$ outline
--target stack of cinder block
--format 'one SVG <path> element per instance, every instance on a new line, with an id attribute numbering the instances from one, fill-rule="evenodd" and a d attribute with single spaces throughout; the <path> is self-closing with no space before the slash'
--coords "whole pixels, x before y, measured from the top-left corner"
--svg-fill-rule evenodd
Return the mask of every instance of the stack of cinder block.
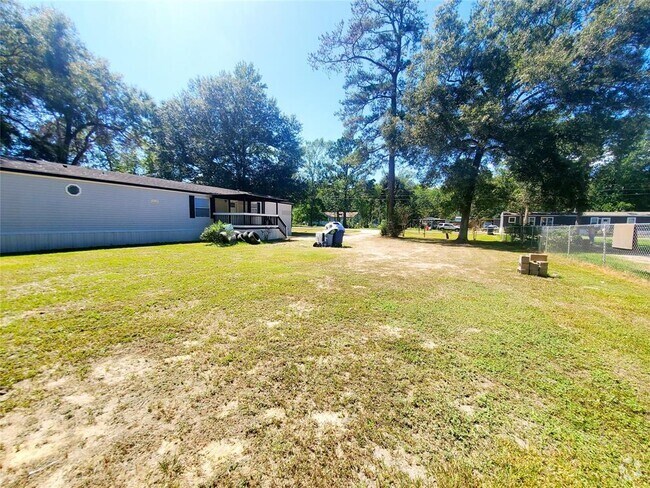
<path id="1" fill-rule="evenodd" d="M 548 254 L 538 254 L 530 253 L 532 254 L 520 256 L 519 261 L 518 272 L 521 274 L 548 277 Z"/>

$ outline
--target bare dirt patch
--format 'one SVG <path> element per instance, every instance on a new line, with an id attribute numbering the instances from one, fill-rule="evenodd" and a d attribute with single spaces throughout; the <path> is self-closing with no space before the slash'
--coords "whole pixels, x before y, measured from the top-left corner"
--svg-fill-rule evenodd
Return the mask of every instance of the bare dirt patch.
<path id="1" fill-rule="evenodd" d="M 117 359 L 113 358 L 103 361 L 94 367 L 91 376 L 95 379 L 100 380 L 108 384 L 113 385 L 124 381 L 131 376 L 142 376 L 153 368 L 149 360 L 142 358 L 138 358 L 129 356 L 125 356 Z"/>
<path id="2" fill-rule="evenodd" d="M 306 317 L 313 311 L 314 307 L 313 305 L 303 300 L 299 300 L 287 306 L 288 308 L 289 314 L 294 315 L 300 318 Z"/>
<path id="3" fill-rule="evenodd" d="M 224 418 L 228 417 L 232 415 L 237 411 L 239 407 L 239 402 L 236 400 L 234 400 L 227 403 L 227 404 L 220 408 L 218 415 L 219 418 Z"/>
<path id="4" fill-rule="evenodd" d="M 330 430 L 339 431 L 344 429 L 346 424 L 349 420 L 347 413 L 343 412 L 321 411 L 311 412 L 310 419 L 316 423 L 320 431 Z"/>
<path id="5" fill-rule="evenodd" d="M 397 338 L 401 338 L 403 334 L 403 330 L 401 327 L 386 325 L 385 325 L 381 327 L 381 329 L 386 336 Z"/>
<path id="6" fill-rule="evenodd" d="M 464 414 L 470 417 L 474 416 L 476 412 L 476 408 L 474 406 L 467 404 L 459 403 L 458 405 L 457 403 L 457 408 Z"/>
<path id="7" fill-rule="evenodd" d="M 242 459 L 246 446 L 245 441 L 237 438 L 227 438 L 211 442 L 199 452 L 199 467 L 188 472 L 185 478 L 189 486 L 194 486 L 207 481 L 214 476 L 216 470 L 220 465 L 233 462 Z"/>
<path id="8" fill-rule="evenodd" d="M 413 480 L 422 480 L 426 479 L 427 475 L 425 468 L 418 464 L 417 459 L 413 456 L 406 453 L 403 448 L 393 451 L 377 446 L 374 450 L 373 454 L 374 458 L 380 461 L 388 467 L 396 469 L 406 474 Z"/>
<path id="9" fill-rule="evenodd" d="M 284 409 L 282 408 L 271 408 L 264 411 L 263 417 L 268 420 L 281 420 L 286 418 L 286 413 Z"/>
<path id="10" fill-rule="evenodd" d="M 93 396 L 87 393 L 80 393 L 78 394 L 68 395 L 63 397 L 63 400 L 74 405 L 79 406 L 83 406 L 91 404 L 95 399 Z"/>
<path id="11" fill-rule="evenodd" d="M 184 355 L 172 356 L 164 359 L 165 364 L 166 363 L 175 363 L 184 362 L 188 361 L 192 359 L 192 355 L 188 354 Z"/>

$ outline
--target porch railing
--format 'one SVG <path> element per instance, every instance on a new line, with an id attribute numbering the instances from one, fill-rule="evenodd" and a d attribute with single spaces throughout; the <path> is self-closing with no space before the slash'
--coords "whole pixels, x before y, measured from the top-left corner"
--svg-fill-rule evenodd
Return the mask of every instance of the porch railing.
<path id="1" fill-rule="evenodd" d="M 280 216 L 276 214 L 240 213 L 228 213 L 216 212 L 213 214 L 215 219 L 228 224 L 231 224 L 235 227 L 261 227 L 278 228 L 286 238 L 287 234 L 286 224 L 282 220 Z"/>

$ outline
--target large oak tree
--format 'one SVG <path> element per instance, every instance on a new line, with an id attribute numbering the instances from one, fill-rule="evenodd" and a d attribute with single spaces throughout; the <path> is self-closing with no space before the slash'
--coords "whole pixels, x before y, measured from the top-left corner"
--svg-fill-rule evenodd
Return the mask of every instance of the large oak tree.
<path id="1" fill-rule="evenodd" d="M 38 158 L 77 165 L 83 162 L 106 163 L 105 155 L 120 152 L 123 148 L 136 146 L 148 131 L 153 105 L 148 96 L 124 83 L 120 76 L 112 72 L 105 61 L 92 55 L 79 39 L 73 25 L 67 17 L 52 9 L 38 9 L 26 10 L 14 2 L 3 0 L 0 4 L 0 126 L 2 150 L 5 154 Z"/>
<path id="2" fill-rule="evenodd" d="M 260 75 L 252 65 L 240 62 L 232 73 L 223 72 L 216 76 L 201 77 L 191 81 L 188 88 L 175 97 L 163 103 L 159 110 L 158 153 L 151 170 L 163 177 L 190 179 L 198 183 L 289 197 L 297 190 L 296 174 L 301 163 L 300 126 L 295 117 L 282 114 L 275 100 L 269 96 Z"/>
<path id="3" fill-rule="evenodd" d="M 437 11 L 432 31 L 425 42 L 421 61 L 414 73 L 414 86 L 408 98 L 410 109 L 410 133 L 414 141 L 430 150 L 437 172 L 456 185 L 461 198 L 462 225 L 459 240 L 466 240 L 470 213 L 480 172 L 490 164 L 505 162 L 517 179 L 537 188 L 548 206 L 585 209 L 590 166 L 606 152 L 608 143 L 627 119 L 648 110 L 647 55 L 650 16 L 647 5 L 633 0 L 535 0 L 505 0 L 498 2 L 479 0 L 466 21 L 458 12 L 459 1 L 448 2 Z"/>

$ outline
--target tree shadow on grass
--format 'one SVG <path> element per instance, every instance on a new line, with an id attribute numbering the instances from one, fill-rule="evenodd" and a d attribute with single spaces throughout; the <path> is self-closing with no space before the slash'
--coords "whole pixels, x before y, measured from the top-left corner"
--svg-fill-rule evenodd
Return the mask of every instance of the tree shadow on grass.
<path id="1" fill-rule="evenodd" d="M 456 247 L 474 248 L 499 251 L 512 252 L 521 252 L 525 253 L 536 252 L 537 248 L 532 248 L 523 244 L 518 242 L 484 241 L 478 241 L 470 240 L 466 242 L 459 242 L 455 239 L 450 238 L 449 240 L 443 239 L 432 239 L 412 237 L 399 237 L 398 239 L 407 242 Z"/>

